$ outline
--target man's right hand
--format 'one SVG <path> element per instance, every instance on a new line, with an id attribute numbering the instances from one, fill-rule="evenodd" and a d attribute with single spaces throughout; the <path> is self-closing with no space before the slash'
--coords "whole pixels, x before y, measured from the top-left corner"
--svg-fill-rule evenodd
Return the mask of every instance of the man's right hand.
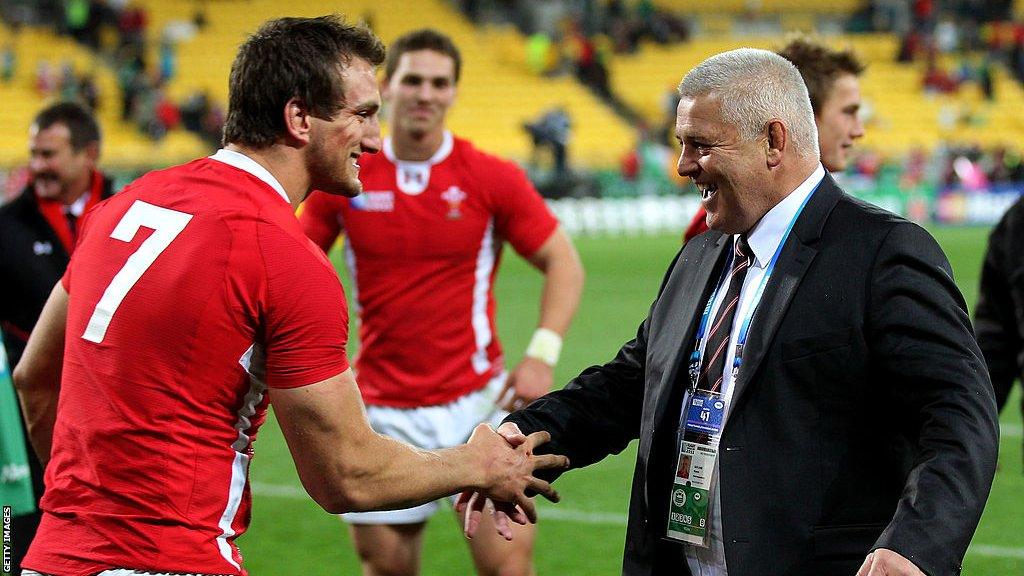
<path id="1" fill-rule="evenodd" d="M 559 499 L 558 494 L 549 483 L 533 476 L 535 470 L 569 467 L 568 457 L 560 455 L 535 455 L 534 448 L 550 440 L 550 434 L 542 430 L 524 437 L 521 433 L 509 440 L 495 432 L 489 425 L 481 424 L 476 427 L 467 444 L 467 448 L 475 452 L 474 459 L 482 465 L 482 481 L 478 489 L 480 495 L 497 503 L 504 503 L 513 507 L 517 506 L 531 523 L 536 521 L 536 511 L 534 501 L 527 495 L 527 491 L 534 492 L 556 503 Z"/>
<path id="2" fill-rule="evenodd" d="M 520 499 L 496 498 L 485 491 L 466 491 L 459 496 L 456 506 L 457 511 L 465 514 L 464 533 L 469 539 L 474 536 L 485 508 L 493 514 L 497 531 L 507 540 L 513 539 L 509 521 L 521 524 L 536 522 L 536 513 L 533 501 L 526 497 L 525 489 L 533 490 L 553 502 L 558 502 L 558 495 L 547 482 L 530 476 Z M 496 430 L 508 446 L 514 448 L 517 453 L 523 451 L 538 462 L 532 469 L 559 468 L 567 468 L 569 463 L 566 457 L 560 455 L 551 460 L 545 456 L 536 456 L 532 454 L 534 448 L 550 440 L 549 433 L 542 431 L 525 436 L 515 423 L 504 423 Z M 474 436 L 481 431 L 481 427 L 489 431 L 489 427 L 481 424 L 474 432 Z"/>

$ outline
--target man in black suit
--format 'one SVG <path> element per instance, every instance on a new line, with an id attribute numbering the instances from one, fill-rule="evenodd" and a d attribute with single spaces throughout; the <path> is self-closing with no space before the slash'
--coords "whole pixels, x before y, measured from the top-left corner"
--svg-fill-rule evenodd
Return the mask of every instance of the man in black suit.
<path id="1" fill-rule="evenodd" d="M 517 432 L 549 431 L 553 439 L 545 449 L 568 456 L 574 468 L 589 465 L 639 439 L 622 574 L 869 576 L 957 574 L 989 492 L 997 456 L 998 428 L 992 389 L 947 259 L 932 237 L 920 227 L 843 193 L 820 165 L 814 117 L 804 82 L 791 63 L 769 51 L 742 49 L 713 56 L 692 70 L 681 83 L 676 133 L 682 147 L 678 169 L 701 189 L 711 230 L 686 244 L 670 266 L 648 316 L 611 362 L 588 369 L 566 386 L 511 415 L 501 429 L 512 442 L 522 441 Z M 678 477 L 681 459 L 691 457 L 686 479 Z"/>

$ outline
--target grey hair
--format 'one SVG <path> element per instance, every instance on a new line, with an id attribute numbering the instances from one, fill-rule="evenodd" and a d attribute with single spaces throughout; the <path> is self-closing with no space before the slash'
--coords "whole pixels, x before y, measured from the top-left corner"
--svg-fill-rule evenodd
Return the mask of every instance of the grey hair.
<path id="1" fill-rule="evenodd" d="M 720 98 L 722 117 L 737 128 L 741 137 L 748 140 L 754 139 L 763 134 L 767 123 L 774 118 L 782 120 L 788 130 L 791 143 L 799 156 L 819 156 L 818 137 L 814 114 L 806 86 L 797 68 L 788 60 L 770 51 L 750 48 L 740 48 L 715 55 L 705 60 L 685 75 L 678 88 L 681 97 L 687 99 L 710 95 Z"/>

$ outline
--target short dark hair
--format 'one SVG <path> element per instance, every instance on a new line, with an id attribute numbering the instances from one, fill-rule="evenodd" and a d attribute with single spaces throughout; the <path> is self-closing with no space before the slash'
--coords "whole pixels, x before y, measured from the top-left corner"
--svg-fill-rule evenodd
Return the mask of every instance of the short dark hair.
<path id="1" fill-rule="evenodd" d="M 70 135 L 70 143 L 73 150 L 78 151 L 90 144 L 100 142 L 101 136 L 99 127 L 92 113 L 82 105 L 75 102 L 59 102 L 44 109 L 35 116 L 32 124 L 39 130 L 44 130 L 56 124 L 63 124 L 68 128 Z"/>
<path id="2" fill-rule="evenodd" d="M 423 50 L 431 50 L 447 56 L 453 60 L 454 68 L 454 79 L 455 83 L 459 82 L 461 70 L 461 55 L 457 47 L 450 37 L 434 29 L 427 28 L 413 31 L 405 34 L 396 39 L 389 47 L 385 67 L 385 78 L 390 79 L 396 71 L 401 57 L 404 53 Z"/>
<path id="3" fill-rule="evenodd" d="M 840 76 L 848 74 L 859 76 L 866 68 L 851 49 L 836 51 L 810 37 L 797 36 L 776 52 L 796 65 L 808 89 L 813 111 L 818 115 L 821 106 L 827 98 L 835 82 Z"/>
<path id="4" fill-rule="evenodd" d="M 260 148 L 272 145 L 286 130 L 282 107 L 293 97 L 302 100 L 315 118 L 332 119 L 343 108 L 345 92 L 339 65 L 346 66 L 355 58 L 362 58 L 375 67 L 383 62 L 386 51 L 381 41 L 365 26 L 347 24 L 341 16 L 329 15 L 314 18 L 283 18 L 267 21 L 242 44 L 232 65 L 229 80 L 229 105 L 223 133 L 223 144 L 236 143 Z"/>

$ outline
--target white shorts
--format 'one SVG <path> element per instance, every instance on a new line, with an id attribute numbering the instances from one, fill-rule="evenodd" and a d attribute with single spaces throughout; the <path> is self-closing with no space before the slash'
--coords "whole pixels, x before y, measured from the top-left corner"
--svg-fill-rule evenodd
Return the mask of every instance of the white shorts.
<path id="1" fill-rule="evenodd" d="M 474 429 L 480 423 L 487 422 L 496 428 L 509 413 L 498 407 L 498 398 L 507 378 L 507 373 L 503 372 L 491 380 L 484 388 L 461 397 L 447 404 L 407 409 L 379 406 L 366 406 L 370 426 L 379 433 L 402 441 L 422 449 L 433 450 L 455 446 L 466 442 Z M 424 522 L 440 508 L 440 501 L 434 501 L 411 508 L 385 511 L 347 513 L 340 515 L 345 521 L 354 524 L 410 524 Z"/>

